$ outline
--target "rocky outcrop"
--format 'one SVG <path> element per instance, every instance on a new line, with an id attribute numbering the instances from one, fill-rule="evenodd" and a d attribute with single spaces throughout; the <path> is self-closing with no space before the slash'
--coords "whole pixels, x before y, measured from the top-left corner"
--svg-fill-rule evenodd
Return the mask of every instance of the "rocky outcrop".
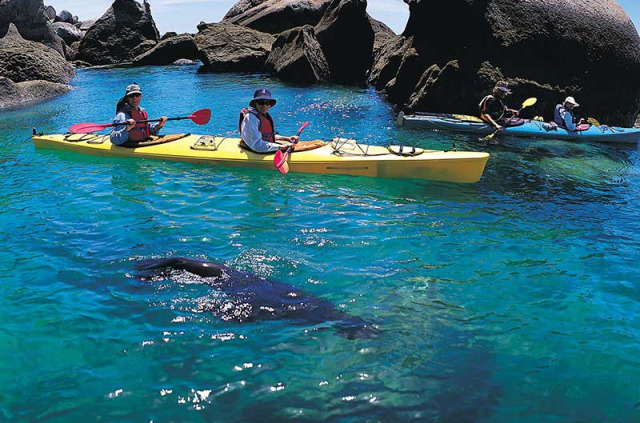
<path id="1" fill-rule="evenodd" d="M 68 85 L 39 80 L 16 83 L 7 78 L 0 76 L 0 110 L 10 108 L 22 106 L 51 98 L 66 93 L 72 88 Z"/>
<path id="2" fill-rule="evenodd" d="M 315 27 L 316 37 L 321 46 L 330 68 L 331 78 L 333 82 L 349 84 L 359 84 L 365 82 L 367 73 L 371 67 L 373 56 L 374 33 L 366 11 L 366 0 L 332 0 L 319 23 Z"/>
<path id="3" fill-rule="evenodd" d="M 64 42 L 67 46 L 71 46 L 75 42 L 81 40 L 84 34 L 81 30 L 74 25 L 70 23 L 64 22 L 56 22 L 51 25 L 51 27 L 55 32 Z"/>
<path id="4" fill-rule="evenodd" d="M 258 6 L 264 3 L 269 0 L 240 0 L 227 12 L 223 18 L 223 21 L 231 19 L 235 17 L 244 13 L 250 9 Z"/>
<path id="5" fill-rule="evenodd" d="M 241 0 L 225 15 L 223 22 L 245 26 L 263 32 L 277 34 L 286 30 L 305 25 L 315 25 L 320 21 L 331 0 L 269 0 L 265 1 L 255 0 Z"/>
<path id="6" fill-rule="evenodd" d="M 308 24 L 304 26 L 281 33 L 273 44 L 272 49 L 265 64 L 265 70 L 276 75 L 283 80 L 300 83 L 312 83 L 317 81 L 328 80 L 330 76 L 330 72 L 328 63 L 315 36 L 314 28 Z"/>
<path id="7" fill-rule="evenodd" d="M 129 61 L 154 47 L 159 41 L 159 34 L 151 14 L 149 3 L 145 1 L 142 5 L 134 0 L 115 0 L 112 5 L 102 17 L 96 21 L 86 33 L 80 44 L 76 59 L 93 64 L 112 64 Z"/>
<path id="8" fill-rule="evenodd" d="M 43 0 L 0 0 L 0 38 L 8 31 L 9 24 L 13 23 L 16 27 L 21 35 L 24 39 L 43 43 L 56 51 L 61 55 L 64 55 L 62 40 L 54 32 L 50 27 L 48 16 L 46 15 Z"/>
<path id="9" fill-rule="evenodd" d="M 369 21 L 374 32 L 373 59 L 372 68 L 376 66 L 376 64 L 382 56 L 385 46 L 389 44 L 396 35 L 387 25 L 368 16 Z"/>
<path id="10" fill-rule="evenodd" d="M 133 66 L 150 65 L 166 65 L 171 64 L 180 59 L 194 59 L 198 57 L 198 48 L 194 39 L 189 33 L 168 38 L 162 41 L 153 48 L 134 59 Z"/>
<path id="11" fill-rule="evenodd" d="M 15 26 L 10 23 L 6 35 L 0 41 L 0 74 L 16 82 L 31 80 L 45 80 L 60 83 L 68 83 L 75 74 L 73 67 L 57 52 L 43 44 L 23 39 Z"/>
<path id="12" fill-rule="evenodd" d="M 198 26 L 199 31 L 195 37 L 199 50 L 200 59 L 203 64 L 201 71 L 206 72 L 263 72 L 265 62 L 271 50 L 271 46 L 275 40 L 274 36 L 234 24 L 224 23 L 213 24 L 202 24 Z"/>
<path id="13" fill-rule="evenodd" d="M 519 2 L 508 0 L 406 0 L 410 8 L 410 17 L 402 37 L 390 41 L 374 65 L 369 81 L 386 92 L 391 100 L 412 109 L 476 114 L 479 99 L 490 91 L 497 78 L 508 80 L 515 93 L 508 103 L 515 108 L 527 97 L 536 96 L 539 102 L 530 112 L 550 118 L 555 105 L 568 95 L 576 97 L 582 106 L 579 111 L 581 115 L 597 117 L 600 121 L 623 126 L 632 126 L 640 106 L 640 38 L 629 18 L 615 0 L 565 0 L 561 2 L 538 0 Z"/>

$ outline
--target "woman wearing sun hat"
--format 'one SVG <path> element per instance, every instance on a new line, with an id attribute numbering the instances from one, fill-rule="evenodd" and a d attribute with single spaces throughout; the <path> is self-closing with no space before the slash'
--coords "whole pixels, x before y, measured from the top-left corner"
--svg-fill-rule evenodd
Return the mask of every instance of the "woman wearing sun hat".
<path id="1" fill-rule="evenodd" d="M 239 128 L 244 146 L 255 152 L 262 153 L 274 152 L 280 149 L 285 149 L 293 144 L 297 140 L 297 136 L 284 137 L 276 134 L 274 123 L 269 111 L 278 101 L 271 96 L 271 92 L 265 88 L 260 88 L 254 92 L 253 98 L 249 103 L 250 107 L 241 110 L 239 122 Z M 276 141 L 285 141 L 283 144 Z"/>
<path id="2" fill-rule="evenodd" d="M 554 113 L 554 121 L 557 125 L 570 131 L 576 131 L 576 126 L 585 123 L 584 119 L 580 119 L 576 125 L 576 120 L 573 114 L 573 109 L 580 106 L 572 96 L 565 97 L 564 103 L 556 105 Z"/>
<path id="3" fill-rule="evenodd" d="M 159 122 L 151 124 L 146 122 L 142 123 L 137 123 L 137 121 L 148 120 L 148 116 L 146 112 L 140 105 L 142 94 L 140 86 L 136 83 L 132 83 L 126 87 L 124 96 L 118 102 L 116 108 L 116 115 L 113 121 L 114 124 L 122 124 L 114 126 L 110 135 L 111 142 L 116 145 L 125 146 L 129 142 L 134 144 L 148 139 L 152 135 L 156 135 L 164 125 L 167 119 L 167 116 L 162 116 Z"/>

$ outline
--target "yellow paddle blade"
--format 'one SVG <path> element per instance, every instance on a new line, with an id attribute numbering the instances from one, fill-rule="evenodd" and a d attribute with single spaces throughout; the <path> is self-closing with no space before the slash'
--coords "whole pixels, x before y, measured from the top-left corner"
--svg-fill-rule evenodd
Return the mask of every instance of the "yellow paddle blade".
<path id="1" fill-rule="evenodd" d="M 523 103 L 522 106 L 523 109 L 530 106 L 534 105 L 537 101 L 537 98 L 534 97 L 526 99 Z"/>
<path id="2" fill-rule="evenodd" d="M 594 118 L 590 117 L 587 120 L 587 122 L 592 124 L 597 127 L 599 127 L 601 125 L 599 121 Z"/>

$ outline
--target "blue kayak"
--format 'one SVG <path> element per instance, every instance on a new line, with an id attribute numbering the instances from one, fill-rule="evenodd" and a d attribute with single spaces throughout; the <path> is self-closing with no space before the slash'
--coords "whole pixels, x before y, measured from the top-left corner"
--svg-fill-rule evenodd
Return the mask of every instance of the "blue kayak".
<path id="1" fill-rule="evenodd" d="M 640 139 L 640 128 L 626 128 L 602 125 L 588 125 L 588 129 L 576 131 L 569 131 L 554 124 L 533 120 L 524 120 L 523 124 L 516 126 L 506 127 L 496 135 L 503 135 L 519 137 L 529 137 L 579 141 L 637 144 Z M 407 128 L 413 128 L 439 130 L 485 136 L 495 132 L 495 128 L 483 122 L 478 117 L 463 115 L 427 113 L 418 113 L 410 115 L 406 115 L 402 112 L 398 115 L 397 124 Z"/>

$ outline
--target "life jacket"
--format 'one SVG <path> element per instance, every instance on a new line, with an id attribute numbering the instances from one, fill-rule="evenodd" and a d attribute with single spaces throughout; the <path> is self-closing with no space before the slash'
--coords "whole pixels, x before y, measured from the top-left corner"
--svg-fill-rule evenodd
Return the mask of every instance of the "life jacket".
<path id="1" fill-rule="evenodd" d="M 495 101 L 491 103 L 492 106 L 486 110 L 485 114 L 490 115 L 493 120 L 497 122 L 503 118 L 505 113 L 506 107 L 503 102 L 499 99 L 492 95 L 488 95 L 483 98 L 479 104 L 479 115 L 481 116 L 483 113 L 483 107 L 486 102 L 491 99 Z"/>
<path id="2" fill-rule="evenodd" d="M 135 126 L 129 131 L 128 141 L 144 141 L 150 139 L 150 135 L 149 124 L 146 122 L 135 124 Z M 118 112 L 123 112 L 130 115 L 133 120 L 138 121 L 144 120 L 148 120 L 148 116 L 145 110 L 141 106 L 138 110 L 133 108 L 127 104 Z"/>
<path id="3" fill-rule="evenodd" d="M 244 108 L 240 111 L 238 127 L 240 133 L 241 131 L 241 125 L 247 114 L 250 113 L 257 117 L 260 122 L 259 127 L 259 131 L 261 135 L 262 140 L 269 142 L 275 142 L 275 134 L 276 134 L 273 120 L 269 113 L 263 115 L 253 108 Z"/>

